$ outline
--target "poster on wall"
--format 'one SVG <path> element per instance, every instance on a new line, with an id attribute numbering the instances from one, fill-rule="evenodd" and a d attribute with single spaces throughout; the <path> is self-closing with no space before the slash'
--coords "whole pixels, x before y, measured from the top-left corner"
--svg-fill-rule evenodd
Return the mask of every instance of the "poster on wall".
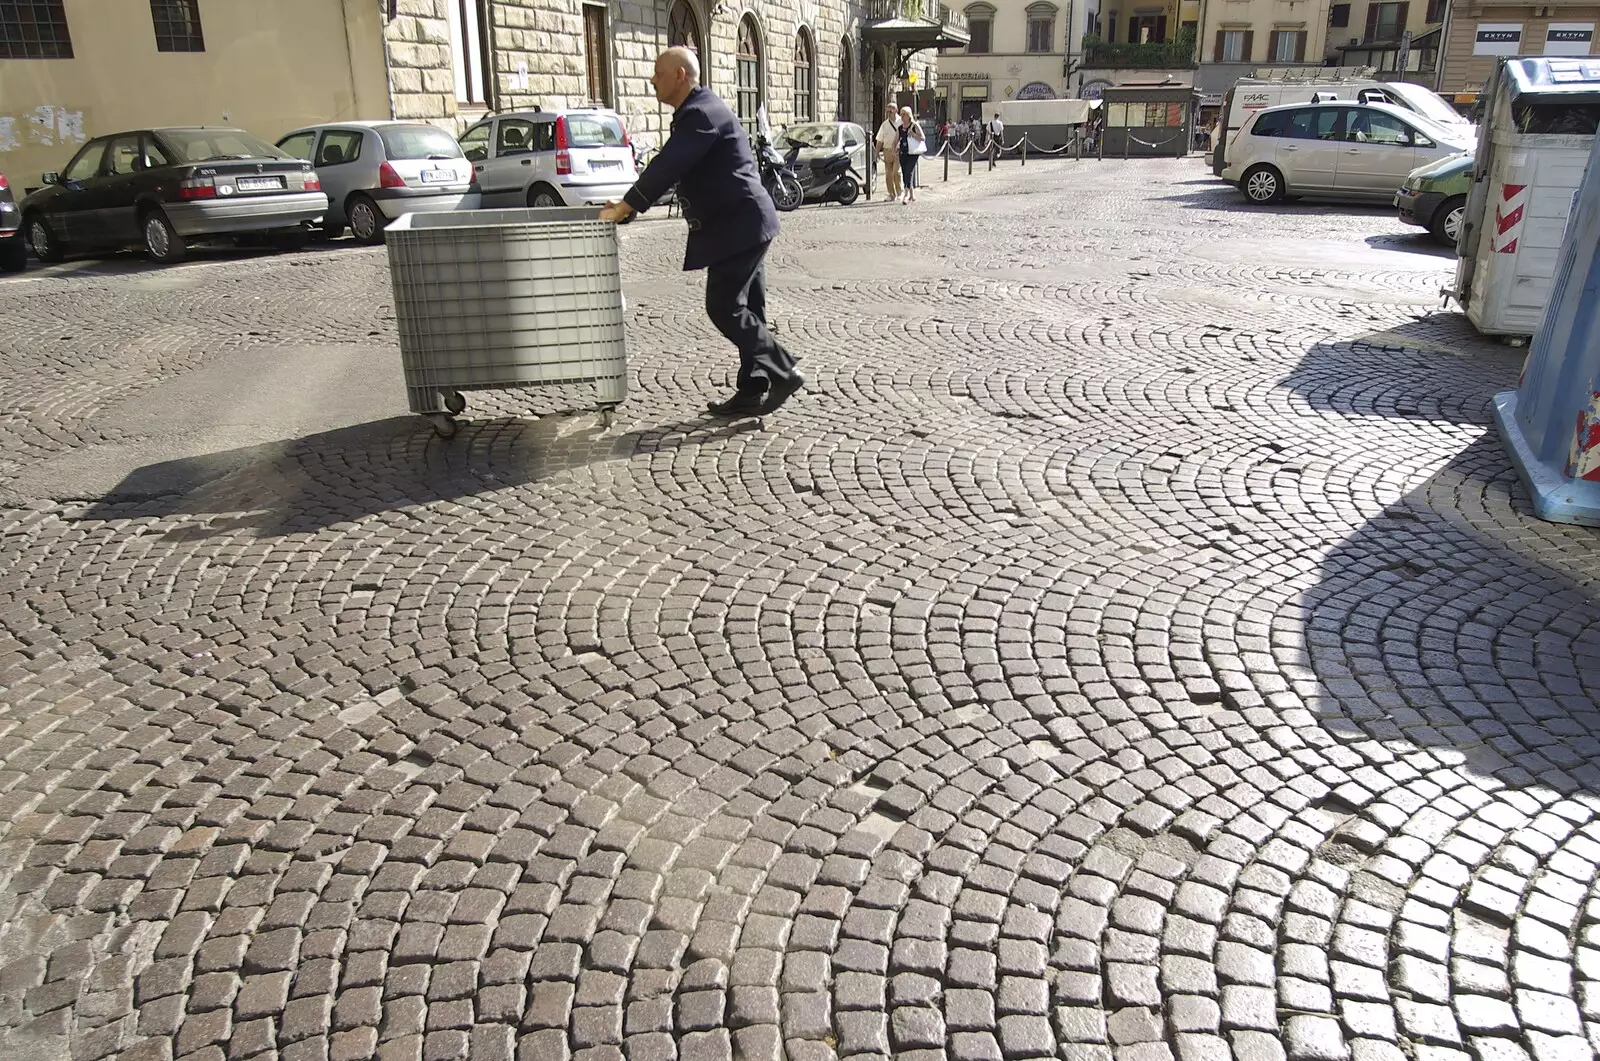
<path id="1" fill-rule="evenodd" d="M 1551 23 L 1548 28 L 1546 45 L 1543 51 L 1545 55 L 1579 56 L 1588 56 L 1591 52 L 1595 23 Z"/>
<path id="2" fill-rule="evenodd" d="M 1029 100 L 1052 100 L 1056 98 L 1055 90 L 1048 84 L 1041 82 L 1032 82 L 1023 86 L 1016 94 L 1016 99 L 1020 101 Z"/>
<path id="3" fill-rule="evenodd" d="M 1488 56 L 1515 56 L 1520 53 L 1523 28 L 1523 24 L 1481 23 L 1477 26 L 1473 51 L 1473 55 Z"/>

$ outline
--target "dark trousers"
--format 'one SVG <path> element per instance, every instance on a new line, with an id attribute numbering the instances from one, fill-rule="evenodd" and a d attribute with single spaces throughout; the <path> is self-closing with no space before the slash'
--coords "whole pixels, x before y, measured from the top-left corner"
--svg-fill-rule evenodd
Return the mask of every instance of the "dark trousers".
<path id="1" fill-rule="evenodd" d="M 775 382 L 789 380 L 795 372 L 796 359 L 776 341 L 765 319 L 764 259 L 770 243 L 762 244 L 710 265 L 707 270 L 706 310 L 714 326 L 738 348 L 741 357 L 736 389 L 741 392 L 761 393 Z"/>

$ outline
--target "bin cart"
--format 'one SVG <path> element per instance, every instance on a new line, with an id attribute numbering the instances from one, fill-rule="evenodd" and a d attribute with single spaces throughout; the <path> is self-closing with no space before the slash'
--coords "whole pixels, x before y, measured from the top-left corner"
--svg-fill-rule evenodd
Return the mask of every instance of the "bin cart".
<path id="1" fill-rule="evenodd" d="M 627 366 L 616 223 L 598 220 L 598 207 L 488 210 L 402 216 L 385 231 L 409 409 L 428 417 L 440 437 L 453 437 L 469 390 L 592 384 L 606 425 L 626 393 Z"/>
<path id="2" fill-rule="evenodd" d="M 1538 329 L 1548 302 L 1564 228 L 1593 142 L 1600 109 L 1600 61 L 1543 57 L 1508 60 L 1491 79 L 1458 249 L 1457 277 L 1450 293 L 1461 304 L 1473 326 L 1486 335 L 1530 336 Z"/>
<path id="3" fill-rule="evenodd" d="M 1536 515 L 1547 520 L 1600 527 L 1600 158 L 1600 143 L 1595 143 L 1562 247 L 1550 305 L 1529 354 L 1517 388 L 1499 393 L 1494 400 L 1496 421 L 1503 441 L 1533 497 Z"/>

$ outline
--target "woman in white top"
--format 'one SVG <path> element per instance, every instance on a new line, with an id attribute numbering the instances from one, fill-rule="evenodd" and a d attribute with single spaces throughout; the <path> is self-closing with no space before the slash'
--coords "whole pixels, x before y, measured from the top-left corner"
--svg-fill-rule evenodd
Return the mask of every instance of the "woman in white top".
<path id="1" fill-rule="evenodd" d="M 909 106 L 901 107 L 899 130 L 899 159 L 904 193 L 901 200 L 903 204 L 915 201 L 914 191 L 917 180 L 918 160 L 926 150 L 926 135 L 920 121 L 916 120 Z"/>

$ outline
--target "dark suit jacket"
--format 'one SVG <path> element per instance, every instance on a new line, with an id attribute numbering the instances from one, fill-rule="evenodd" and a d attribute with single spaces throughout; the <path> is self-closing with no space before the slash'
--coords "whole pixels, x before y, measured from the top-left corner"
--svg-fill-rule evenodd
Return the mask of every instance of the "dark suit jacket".
<path id="1" fill-rule="evenodd" d="M 734 114 L 718 96 L 702 86 L 696 86 L 673 116 L 668 141 L 623 198 L 641 214 L 676 184 L 677 199 L 689 227 L 684 270 L 698 270 L 773 239 L 780 229 L 772 199 L 762 185 L 750 141 Z"/>

